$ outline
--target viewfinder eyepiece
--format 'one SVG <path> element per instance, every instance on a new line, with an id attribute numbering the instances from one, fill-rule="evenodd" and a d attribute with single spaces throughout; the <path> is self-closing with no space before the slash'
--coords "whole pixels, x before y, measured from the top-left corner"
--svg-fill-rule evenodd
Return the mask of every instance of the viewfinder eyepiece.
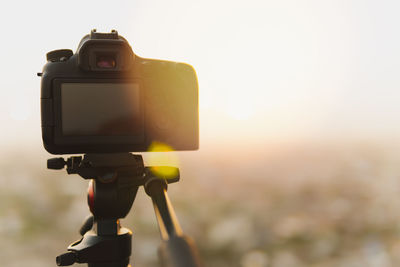
<path id="1" fill-rule="evenodd" d="M 96 64 L 97 68 L 104 69 L 112 69 L 116 67 L 116 62 L 115 55 L 100 54 L 96 56 Z"/>

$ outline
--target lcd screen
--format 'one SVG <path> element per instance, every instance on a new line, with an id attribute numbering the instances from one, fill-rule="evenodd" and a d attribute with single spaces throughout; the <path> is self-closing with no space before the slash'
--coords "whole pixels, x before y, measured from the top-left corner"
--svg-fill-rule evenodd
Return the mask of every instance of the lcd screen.
<path id="1" fill-rule="evenodd" d="M 142 135 L 144 130 L 144 124 L 143 113 L 141 105 L 139 84 L 135 83 L 61 83 L 61 114 L 62 134 L 68 136 L 135 136 Z"/>

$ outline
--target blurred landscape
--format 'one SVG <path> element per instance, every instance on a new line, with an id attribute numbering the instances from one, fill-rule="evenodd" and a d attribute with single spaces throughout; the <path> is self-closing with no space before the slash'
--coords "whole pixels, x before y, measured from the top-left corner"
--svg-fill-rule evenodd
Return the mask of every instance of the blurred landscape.
<path id="1" fill-rule="evenodd" d="M 200 151 L 172 153 L 160 160 L 160 164 L 176 164 L 181 169 L 181 182 L 169 186 L 169 194 L 185 233 L 195 238 L 206 267 L 391 267 L 400 266 L 400 45 L 400 37 L 398 33 L 400 1 L 389 0 L 373 1 L 270 0 L 226 1 L 144 0 L 86 1 L 70 0 L 62 10 L 58 1 L 40 0 L 36 1 L 3 1 L 0 5 L 0 21 L 3 26 L 1 47 L 2 55 L 0 91 L 0 267 L 56 267 L 55 257 L 64 252 L 70 243 L 80 238 L 78 231 L 89 211 L 86 202 L 87 181 L 62 171 L 46 170 L 46 159 L 52 157 L 42 148 L 40 128 L 40 78 L 36 76 L 46 62 L 46 52 L 57 49 L 76 49 L 80 39 L 92 29 L 105 32 L 115 29 L 128 40 L 136 54 L 141 57 L 186 62 L 195 68 L 199 83 Z M 121 223 L 134 231 L 132 262 L 134 267 L 157 266 L 157 249 L 160 239 L 151 201 L 141 189 L 130 213 Z M 146 163 L 155 159 L 152 153 L 144 153 Z"/>
<path id="2" fill-rule="evenodd" d="M 177 152 L 181 170 L 181 182 L 169 186 L 169 194 L 185 232 L 193 237 L 196 241 L 206 266 L 213 267 L 235 266 L 240 267 L 351 266 L 400 266 L 400 145 L 381 143 L 358 143 L 354 142 L 322 143 L 303 142 L 299 143 L 265 144 L 250 151 L 244 147 L 215 146 L 202 149 L 197 152 Z M 87 182 L 75 175 L 68 176 L 65 171 L 53 171 L 45 169 L 46 154 L 19 154 L 15 150 L 2 155 L 0 170 L 0 237 L 0 257 L 2 266 L 55 266 L 55 256 L 63 252 L 70 243 L 79 238 L 78 230 L 88 211 L 86 200 Z M 121 223 L 134 231 L 133 255 L 131 259 L 133 266 L 158 266 L 157 249 L 160 239 L 151 202 L 141 188 L 129 216 Z M 149 158 L 149 153 L 144 153 L 145 160 Z"/>

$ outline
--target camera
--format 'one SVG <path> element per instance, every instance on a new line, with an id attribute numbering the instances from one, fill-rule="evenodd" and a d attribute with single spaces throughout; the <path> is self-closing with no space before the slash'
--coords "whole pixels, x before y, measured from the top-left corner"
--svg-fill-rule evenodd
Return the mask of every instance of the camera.
<path id="1" fill-rule="evenodd" d="M 41 74 L 41 118 L 43 143 L 46 150 L 53 154 L 104 153 L 143 152 L 148 150 L 149 146 L 155 142 L 166 144 L 174 150 L 196 150 L 199 146 L 198 84 L 196 74 L 192 66 L 183 63 L 143 58 L 136 55 L 127 41 L 114 30 L 109 33 L 101 33 L 94 30 L 82 38 L 75 53 L 68 49 L 55 50 L 47 53 L 47 61 Z"/>

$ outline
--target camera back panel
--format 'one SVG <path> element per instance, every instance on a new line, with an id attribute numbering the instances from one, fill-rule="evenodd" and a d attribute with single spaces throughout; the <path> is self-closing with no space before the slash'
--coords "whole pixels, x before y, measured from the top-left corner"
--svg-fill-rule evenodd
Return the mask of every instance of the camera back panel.
<path id="1" fill-rule="evenodd" d="M 41 101 L 42 135 L 44 146 L 49 153 L 56 154 L 135 152 L 147 151 L 152 142 L 161 142 L 177 150 L 198 150 L 199 142 L 198 115 L 198 91 L 197 78 L 194 70 L 189 64 L 141 58 L 134 54 L 125 39 L 117 35 L 112 38 L 94 38 L 90 35 L 83 38 L 76 53 L 66 50 L 53 51 L 48 57 L 48 62 L 43 69 L 41 85 Z"/>

